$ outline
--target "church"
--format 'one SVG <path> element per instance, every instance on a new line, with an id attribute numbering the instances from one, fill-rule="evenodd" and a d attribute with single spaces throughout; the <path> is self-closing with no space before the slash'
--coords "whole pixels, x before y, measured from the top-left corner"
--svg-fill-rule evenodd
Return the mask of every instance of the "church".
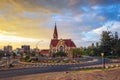
<path id="1" fill-rule="evenodd" d="M 57 27 L 55 22 L 55 26 L 53 35 L 53 39 L 51 39 L 50 46 L 50 55 L 54 54 L 52 53 L 61 52 L 65 52 L 67 56 L 71 56 L 70 53 L 70 49 L 72 48 L 76 48 L 76 46 L 72 40 L 70 39 L 59 39 L 58 36 Z"/>

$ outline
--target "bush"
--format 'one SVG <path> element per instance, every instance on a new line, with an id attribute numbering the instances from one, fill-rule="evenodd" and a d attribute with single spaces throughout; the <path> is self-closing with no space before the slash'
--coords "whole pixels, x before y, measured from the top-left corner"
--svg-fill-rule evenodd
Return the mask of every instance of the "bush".
<path id="1" fill-rule="evenodd" d="M 31 58 L 33 59 L 31 60 L 38 61 L 38 58 Z"/>
<path id="2" fill-rule="evenodd" d="M 19 60 L 24 62 L 26 60 L 23 58 L 19 58 L 21 59 Z"/>
<path id="3" fill-rule="evenodd" d="M 63 60 L 64 61 L 59 62 L 63 64 L 64 64 L 68 63 L 67 62 Z"/>
<path id="4" fill-rule="evenodd" d="M 106 56 L 106 58 L 115 59 L 118 57 L 110 55 L 108 56 Z"/>
<path id="5" fill-rule="evenodd" d="M 67 56 L 66 53 L 62 52 L 56 52 L 58 53 L 53 53 L 53 55 L 51 56 L 56 57 L 60 57 L 58 56 L 62 57 L 66 57 Z"/>
<path id="6" fill-rule="evenodd" d="M 23 59 L 26 61 L 28 61 L 30 58 L 30 56 L 27 56 Z"/>
<path id="7" fill-rule="evenodd" d="M 32 60 L 30 57 L 27 61 L 27 62 L 31 62 Z"/>
<path id="8" fill-rule="evenodd" d="M 9 67 L 15 67 L 11 64 L 9 64 Z"/>
<path id="9" fill-rule="evenodd" d="M 38 58 L 30 58 L 26 61 L 29 62 L 34 61 L 32 62 L 37 61 L 38 61 Z"/>
<path id="10" fill-rule="evenodd" d="M 30 56 L 27 56 L 23 58 L 20 58 L 20 61 L 24 61 L 29 62 L 34 61 L 38 61 L 38 58 L 30 58 Z"/>

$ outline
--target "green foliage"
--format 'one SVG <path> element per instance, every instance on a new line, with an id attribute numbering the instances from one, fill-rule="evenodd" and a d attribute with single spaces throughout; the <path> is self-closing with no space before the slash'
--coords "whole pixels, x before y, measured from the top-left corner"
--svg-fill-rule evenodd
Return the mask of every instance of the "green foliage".
<path id="1" fill-rule="evenodd" d="M 111 56 L 116 57 L 114 56 L 118 57 L 119 56 L 120 58 L 120 38 L 119 40 L 118 35 L 116 31 L 114 35 L 113 36 L 112 32 L 108 31 L 103 31 L 101 40 L 101 44 L 102 50 L 105 54 L 107 56 L 113 55 Z"/>
<path id="2" fill-rule="evenodd" d="M 68 61 L 65 60 L 61 61 L 61 63 L 66 64 L 67 62 Z"/>
<path id="3" fill-rule="evenodd" d="M 26 56 L 24 59 L 25 61 L 29 61 L 30 60 L 30 56 Z"/>
<path id="4" fill-rule="evenodd" d="M 110 55 L 105 58 L 115 59 L 119 57 L 115 56 Z"/>
<path id="5" fill-rule="evenodd" d="M 92 56 L 98 55 L 96 54 L 98 53 L 96 48 L 94 47 L 89 47 L 84 49 L 85 55 Z"/>
<path id="6" fill-rule="evenodd" d="M 25 61 L 27 62 L 31 62 L 32 60 L 32 58 L 30 58 Z"/>
<path id="7" fill-rule="evenodd" d="M 82 48 L 71 48 L 71 50 L 70 51 L 73 58 L 80 57 L 82 57 L 80 56 L 84 53 L 84 49 Z"/>
<path id="8" fill-rule="evenodd" d="M 32 58 L 32 61 L 38 61 L 38 58 Z"/>
<path id="9" fill-rule="evenodd" d="M 1 50 L 0 53 L 0 61 L 1 59 L 4 55 L 4 54 Z"/>
<path id="10" fill-rule="evenodd" d="M 56 52 L 58 53 L 53 53 L 52 57 L 53 56 L 54 57 L 66 57 L 67 56 L 66 53 L 62 52 Z"/>
<path id="11" fill-rule="evenodd" d="M 19 61 L 23 61 L 24 63 L 25 59 L 23 57 L 19 59 L 21 60 Z"/>
<path id="12" fill-rule="evenodd" d="M 103 31 L 102 33 L 101 40 L 101 44 L 102 50 L 106 55 L 110 55 L 111 50 L 113 45 L 114 45 L 114 38 L 111 32 L 109 31 Z"/>
<path id="13" fill-rule="evenodd" d="M 20 58 L 21 61 L 31 62 L 32 61 L 38 61 L 38 58 L 30 58 L 30 56 L 27 56 L 23 58 Z"/>
<path id="14" fill-rule="evenodd" d="M 9 64 L 9 67 L 15 67 L 11 64 Z"/>
<path id="15" fill-rule="evenodd" d="M 12 56 L 13 54 L 13 58 L 15 58 L 17 56 L 15 52 L 13 52 Z"/>
<path id="16" fill-rule="evenodd" d="M 94 56 L 94 52 L 95 54 L 94 50 L 91 50 L 89 53 L 90 56 Z"/>
<path id="17" fill-rule="evenodd" d="M 109 31 L 103 31 L 101 37 L 101 39 L 100 46 L 97 42 L 95 47 L 93 43 L 92 46 L 87 47 L 89 48 L 84 48 L 84 52 L 86 55 L 95 56 L 101 56 L 101 53 L 105 53 L 106 58 L 108 55 L 108 59 L 109 58 L 119 57 L 118 56 L 120 57 L 120 39 L 118 37 L 117 31 L 114 36 L 113 33 Z"/>

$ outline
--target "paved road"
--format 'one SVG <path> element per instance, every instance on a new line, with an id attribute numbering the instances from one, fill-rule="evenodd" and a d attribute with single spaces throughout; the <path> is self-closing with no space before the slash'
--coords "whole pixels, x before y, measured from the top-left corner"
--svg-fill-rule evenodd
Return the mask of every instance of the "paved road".
<path id="1" fill-rule="evenodd" d="M 40 73 L 53 72 L 68 71 L 80 69 L 80 67 L 92 66 L 96 65 L 100 65 L 102 62 L 101 63 L 101 58 L 93 58 L 98 60 L 96 61 L 86 63 L 78 64 L 69 64 L 55 65 L 50 65 L 40 64 L 36 64 L 37 67 L 32 68 L 28 68 L 14 69 L 4 70 L 0 70 L 0 78 L 4 78 L 17 76 L 24 75 L 33 74 Z M 29 64 L 29 66 L 35 66 L 35 64 Z M 106 59 L 106 63 L 109 63 L 109 60 Z"/>

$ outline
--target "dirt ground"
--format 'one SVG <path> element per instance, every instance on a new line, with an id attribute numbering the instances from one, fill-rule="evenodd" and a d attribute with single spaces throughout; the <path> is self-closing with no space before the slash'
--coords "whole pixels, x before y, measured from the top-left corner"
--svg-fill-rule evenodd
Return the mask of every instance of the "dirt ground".
<path id="1" fill-rule="evenodd" d="M 48 73 L 36 74 L 21 76 L 13 77 L 4 79 L 0 79 L 1 80 L 120 80 L 120 67 L 119 69 L 105 70 L 100 70 L 88 71 L 90 70 L 84 71 L 77 71 L 63 72 L 56 72 Z"/>

